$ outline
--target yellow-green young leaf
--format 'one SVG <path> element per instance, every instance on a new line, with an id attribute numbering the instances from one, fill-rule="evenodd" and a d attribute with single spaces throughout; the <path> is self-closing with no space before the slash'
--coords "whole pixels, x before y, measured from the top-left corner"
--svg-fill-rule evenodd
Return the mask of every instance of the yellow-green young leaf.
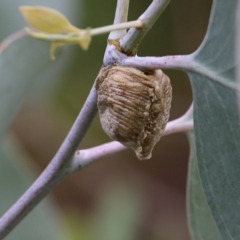
<path id="1" fill-rule="evenodd" d="M 51 33 L 65 33 L 74 32 L 78 32 L 81 30 L 71 25 L 71 24 L 61 13 L 53 9 L 45 7 L 39 6 L 34 7 L 28 6 L 22 6 L 19 8 L 26 21 L 27 21 L 29 25 L 40 31 Z"/>

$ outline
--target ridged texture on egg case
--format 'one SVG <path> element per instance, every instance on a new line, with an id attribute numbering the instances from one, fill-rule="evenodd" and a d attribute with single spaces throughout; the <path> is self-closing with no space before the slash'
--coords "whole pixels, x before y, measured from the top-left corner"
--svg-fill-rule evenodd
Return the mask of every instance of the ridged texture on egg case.
<path id="1" fill-rule="evenodd" d="M 151 157 L 153 148 L 160 138 L 163 133 L 169 117 L 172 95 L 172 90 L 169 78 L 160 70 L 143 71 L 133 68 L 115 65 L 102 68 L 98 76 L 96 86 L 98 94 L 98 107 L 101 123 L 104 130 L 112 139 L 120 142 L 125 146 L 133 149 L 139 159 L 148 159 Z"/>

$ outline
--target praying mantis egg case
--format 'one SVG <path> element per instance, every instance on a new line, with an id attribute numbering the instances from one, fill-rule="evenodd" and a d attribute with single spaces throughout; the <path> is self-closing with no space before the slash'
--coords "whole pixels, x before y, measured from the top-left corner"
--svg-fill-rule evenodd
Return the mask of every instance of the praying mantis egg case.
<path id="1" fill-rule="evenodd" d="M 97 104 L 101 123 L 104 130 L 109 136 L 111 138 L 134 150 L 137 156 L 141 160 L 151 158 L 153 148 L 160 139 L 165 129 L 169 117 L 172 95 L 172 90 L 169 78 L 160 70 L 142 71 L 138 69 L 134 68 L 117 65 L 112 66 L 108 66 L 101 69 L 97 78 L 96 87 L 98 95 L 98 100 Z"/>

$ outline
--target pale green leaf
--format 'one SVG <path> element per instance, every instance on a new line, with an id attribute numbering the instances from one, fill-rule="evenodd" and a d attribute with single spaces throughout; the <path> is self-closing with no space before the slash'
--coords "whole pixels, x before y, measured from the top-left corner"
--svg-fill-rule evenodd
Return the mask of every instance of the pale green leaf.
<path id="1" fill-rule="evenodd" d="M 194 119 L 198 165 L 201 180 L 208 204 L 219 231 L 223 239 L 239 239 L 240 233 L 240 193 L 239 189 L 240 181 L 240 131 L 237 107 L 236 92 L 233 88 L 227 87 L 235 81 L 234 65 L 234 41 L 236 9 L 237 0 L 214 0 L 208 30 L 205 38 L 199 49 L 192 55 L 195 68 L 188 72 L 190 77 L 193 91 L 194 103 Z M 217 79 L 221 79 L 220 84 Z"/>
<path id="2" fill-rule="evenodd" d="M 236 82 L 239 88 L 240 88 L 240 68 L 239 70 L 240 62 L 240 2 L 238 1 L 236 17 L 236 29 L 235 46 L 236 62 L 236 66 L 239 66 L 236 69 Z M 237 94 L 238 96 L 238 110 L 240 116 L 240 92 L 239 90 Z"/>
<path id="3" fill-rule="evenodd" d="M 193 132 L 188 132 L 188 137 L 191 149 L 189 161 L 188 181 L 187 196 L 188 217 L 188 221 L 192 238 L 195 240 L 222 240 L 218 229 L 214 221 L 206 199 L 203 189 L 200 177 L 197 163 L 195 143 L 195 138 Z"/>

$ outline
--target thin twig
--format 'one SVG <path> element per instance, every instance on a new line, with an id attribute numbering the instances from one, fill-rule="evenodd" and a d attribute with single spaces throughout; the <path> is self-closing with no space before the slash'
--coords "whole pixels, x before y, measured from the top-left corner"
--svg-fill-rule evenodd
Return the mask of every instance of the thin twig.
<path id="1" fill-rule="evenodd" d="M 166 128 L 164 133 L 163 136 L 165 136 L 176 133 L 182 132 L 186 132 L 192 130 L 193 130 L 194 127 L 193 120 L 189 120 L 185 122 L 180 122 L 176 120 L 170 122 L 169 123 Z"/>
<path id="2" fill-rule="evenodd" d="M 139 18 L 139 20 L 142 20 L 144 26 L 141 28 L 131 28 L 128 32 L 120 41 L 120 45 L 123 51 L 124 52 L 128 55 L 135 55 L 136 52 L 139 45 L 143 38 L 150 29 L 169 3 L 171 1 L 169 0 L 153 0 L 149 7 L 147 9 Z"/>
<path id="3" fill-rule="evenodd" d="M 119 59 L 122 60 L 122 57 L 126 57 L 126 55 L 118 51 L 115 47 L 119 45 L 119 38 L 123 36 L 126 32 L 125 30 L 116 30 L 118 31 L 114 31 L 110 32 L 108 39 L 108 43 L 105 52 L 103 61 L 103 65 L 105 66 L 114 64 L 119 62 Z M 114 21 L 114 24 L 119 24 L 127 21 L 128 16 L 129 0 L 118 0 L 117 3 Z M 143 24 L 141 21 L 141 25 Z"/>
<path id="4" fill-rule="evenodd" d="M 115 141 L 108 143 L 95 147 L 89 149 L 81 150 L 76 151 L 74 157 L 71 171 L 73 172 L 81 169 L 96 161 L 97 160 L 102 157 L 105 156 L 119 152 L 123 150 L 128 149 L 120 143 L 116 141 Z M 193 130 L 194 126 L 192 118 L 192 104 L 191 106 L 187 112 L 181 117 L 168 123 L 165 130 L 162 136 L 166 136 L 172 134 L 181 132 L 185 132 Z"/>
<path id="5" fill-rule="evenodd" d="M 99 35 L 113 31 L 113 30 L 117 32 L 119 30 L 125 30 L 128 28 L 135 27 L 139 27 L 143 26 L 143 24 L 140 20 L 137 20 L 133 21 L 121 23 L 114 25 L 110 25 L 102 27 L 91 29 L 82 30 L 80 33 L 63 34 L 59 33 L 53 34 L 54 33 L 49 33 L 41 32 L 33 30 L 30 28 L 25 28 L 25 31 L 31 36 L 42 40 L 53 41 L 61 41 L 74 44 L 75 43 L 79 43 L 79 40 L 84 39 L 87 35 L 89 32 L 89 35 L 94 36 Z"/>
<path id="6" fill-rule="evenodd" d="M 3 239 L 24 217 L 46 196 L 69 172 L 70 167 L 73 155 L 91 123 L 96 113 L 97 109 L 96 105 L 97 97 L 96 91 L 94 85 L 81 111 L 76 120 L 62 144 L 58 151 L 48 166 L 40 176 L 15 204 L 4 214 L 0 220 L 0 239 Z"/>
<path id="7" fill-rule="evenodd" d="M 117 24 L 127 22 L 128 17 L 129 1 L 130 0 L 117 0 L 117 4 L 116 8 L 114 21 L 114 25 Z M 111 39 L 115 40 L 120 38 L 126 34 L 126 29 L 122 29 L 124 30 L 118 30 L 112 31 L 109 35 L 108 39 L 110 40 Z"/>
<path id="8" fill-rule="evenodd" d="M 189 69 L 190 71 L 190 67 L 191 65 L 194 60 L 191 55 L 171 55 L 173 56 L 153 57 L 147 57 L 149 56 L 143 57 L 137 57 L 139 56 L 129 57 L 125 58 L 121 63 L 123 65 L 140 69 L 144 70 L 163 69 Z"/>
<path id="9" fill-rule="evenodd" d="M 92 148 L 81 150 L 76 151 L 74 157 L 71 171 L 74 172 L 78 170 L 80 170 L 84 168 L 90 164 L 103 157 L 111 154 L 119 152 L 123 150 L 127 149 L 125 146 L 120 143 L 116 141 L 111 141 L 113 142 L 106 143 Z"/>
<path id="10" fill-rule="evenodd" d="M 110 39 L 116 39 L 115 37 L 120 34 L 121 34 L 122 31 L 126 31 L 126 29 L 131 27 L 133 26 L 138 28 L 143 26 L 143 24 L 141 20 L 136 20 L 134 21 L 127 22 L 121 23 L 119 23 L 115 25 L 111 25 L 97 28 L 90 30 L 91 35 L 93 36 L 102 34 L 107 33 L 111 31 L 109 38 L 111 36 L 113 37 Z"/>
<path id="11" fill-rule="evenodd" d="M 0 53 L 7 48 L 10 44 L 26 35 L 26 32 L 24 30 L 20 30 L 12 34 L 3 40 L 0 44 Z"/>

